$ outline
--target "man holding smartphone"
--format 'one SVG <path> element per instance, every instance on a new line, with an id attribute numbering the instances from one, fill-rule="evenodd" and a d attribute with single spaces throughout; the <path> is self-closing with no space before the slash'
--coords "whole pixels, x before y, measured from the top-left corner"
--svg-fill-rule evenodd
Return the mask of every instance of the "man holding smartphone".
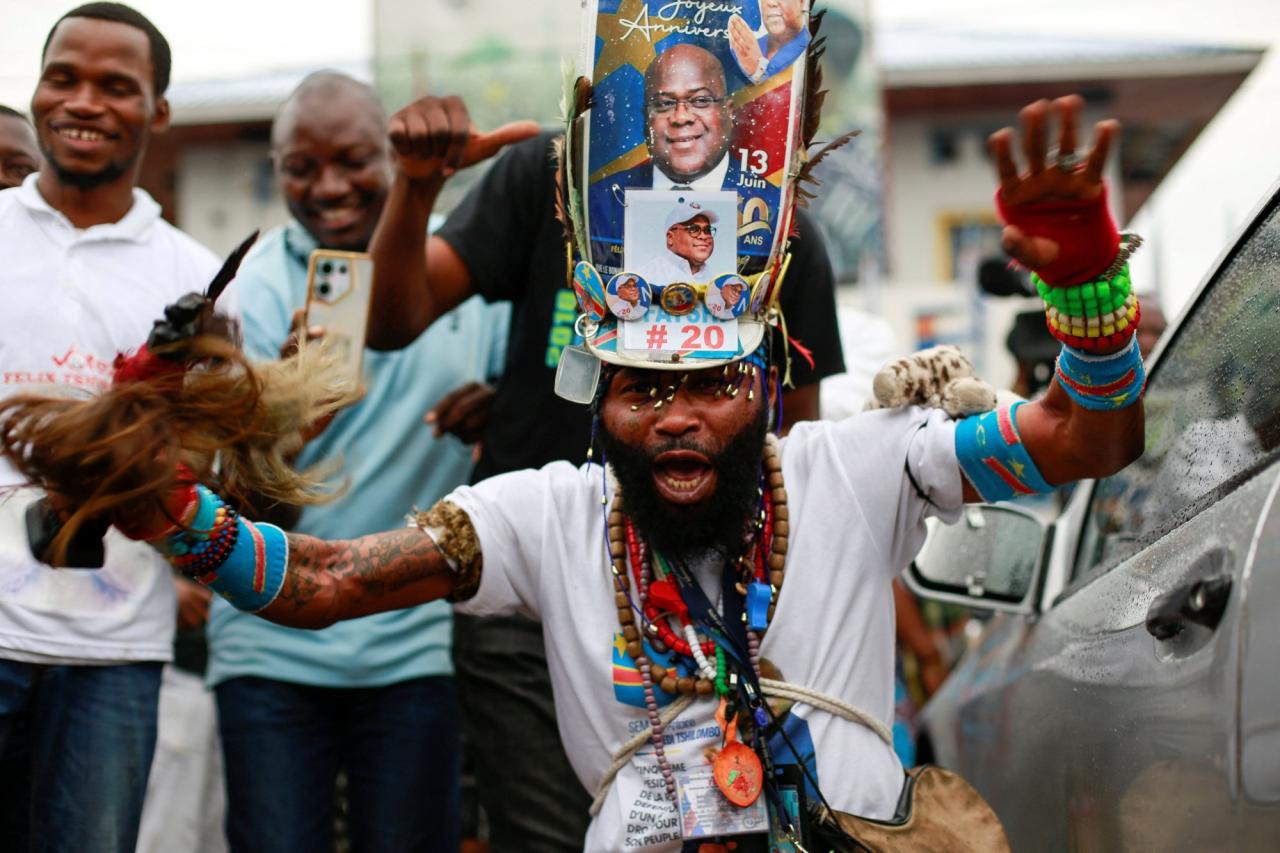
<path id="1" fill-rule="evenodd" d="M 227 775 L 229 841 L 233 850 L 272 853 L 332 849 L 334 785 L 340 769 L 347 775 L 350 831 L 355 850 L 458 851 L 460 731 L 453 678 L 450 608 L 444 601 L 371 617 L 316 632 L 279 627 L 245 615 L 218 599 L 209 620 L 209 680 L 216 692 Z M 437 438 L 420 422 L 423 413 L 459 384 L 485 381 L 501 370 L 506 312 L 474 300 L 462 304 L 402 350 L 364 352 L 364 398 L 339 414 L 300 454 L 299 467 L 340 458 L 347 489 L 334 503 L 286 513 L 292 529 L 323 536 L 352 537 L 402 524 L 404 506 L 428 505 L 468 478 L 472 451 L 452 435 Z M 314 248 L 364 251 L 381 213 L 391 179 L 386 116 L 370 87 L 340 74 L 321 72 L 308 77 L 277 112 L 272 131 L 272 154 L 277 178 L 292 220 L 266 234 L 244 262 L 236 282 L 244 305 L 246 349 L 253 357 L 275 358 L 290 338 L 295 316 L 306 305 L 308 261 Z"/>

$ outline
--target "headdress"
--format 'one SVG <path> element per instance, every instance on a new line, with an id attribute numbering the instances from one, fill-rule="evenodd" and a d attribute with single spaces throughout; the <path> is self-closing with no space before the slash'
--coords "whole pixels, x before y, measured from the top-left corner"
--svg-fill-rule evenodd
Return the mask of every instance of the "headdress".
<path id="1" fill-rule="evenodd" d="M 557 214 L 564 227 L 567 274 L 578 301 L 577 345 L 564 349 L 557 378 L 557 394 L 582 403 L 592 400 L 601 363 L 675 371 L 720 366 L 746 357 L 760 348 L 769 325 L 778 322 L 777 296 L 788 265 L 795 204 L 812 196 L 799 186 L 822 155 L 853 136 L 843 136 L 812 157 L 808 156 L 823 96 L 819 63 L 823 41 L 815 36 L 821 14 L 810 14 L 805 0 L 801 26 L 782 44 L 742 33 L 763 33 L 759 6 L 655 0 L 597 0 L 587 3 L 582 55 L 575 70 L 565 69 L 564 139 L 558 153 Z M 626 301 L 618 297 L 618 286 L 626 284 Z"/>

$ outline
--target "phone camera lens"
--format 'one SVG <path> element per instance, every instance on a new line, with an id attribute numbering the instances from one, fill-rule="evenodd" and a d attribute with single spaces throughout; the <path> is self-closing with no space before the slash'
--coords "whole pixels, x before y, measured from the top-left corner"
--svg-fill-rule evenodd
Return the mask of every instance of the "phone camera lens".
<path id="1" fill-rule="evenodd" d="M 326 282 L 318 285 L 317 290 L 318 294 L 325 297 L 329 296 L 331 292 L 331 286 Z"/>
<path id="2" fill-rule="evenodd" d="M 323 261 L 320 266 L 320 271 L 324 274 L 328 275 L 332 273 L 333 269 L 333 264 L 328 261 Z"/>
<path id="3" fill-rule="evenodd" d="M 348 270 L 346 264 L 339 265 L 338 271 L 340 275 L 346 275 Z"/>

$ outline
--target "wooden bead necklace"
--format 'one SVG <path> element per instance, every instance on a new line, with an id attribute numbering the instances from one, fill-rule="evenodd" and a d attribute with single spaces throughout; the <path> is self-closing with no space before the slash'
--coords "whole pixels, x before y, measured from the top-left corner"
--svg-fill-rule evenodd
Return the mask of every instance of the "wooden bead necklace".
<path id="1" fill-rule="evenodd" d="M 671 605 L 682 607 L 674 580 L 667 578 L 652 580 L 653 562 L 647 543 L 638 535 L 625 512 L 621 494 L 614 498 L 608 517 L 608 538 L 612 569 L 617 587 L 615 597 L 619 620 L 628 653 L 636 662 L 645 657 L 631 592 L 633 580 L 638 594 L 634 603 L 642 614 L 649 642 L 661 651 L 669 648 L 686 657 L 694 657 L 692 647 L 668 623 L 667 614 L 673 615 Z M 775 436 L 769 435 L 765 444 L 762 462 L 766 487 L 757 538 L 753 544 L 754 561 L 739 561 L 753 566 L 756 579 L 770 583 L 772 593 L 768 609 L 768 621 L 772 620 L 784 579 L 789 533 L 787 498 Z M 704 677 L 680 676 L 660 664 L 650 662 L 649 667 L 653 682 L 669 693 L 709 695 L 716 691 L 714 681 Z M 748 633 L 752 664 L 758 668 L 759 633 L 752 631 Z M 700 650 L 708 657 L 715 655 L 715 642 L 703 639 Z M 737 586 L 739 593 L 745 595 L 745 587 L 740 580 Z"/>
<path id="2" fill-rule="evenodd" d="M 639 596 L 638 608 L 644 617 L 651 644 L 660 651 L 667 647 L 691 657 L 695 646 L 679 638 L 666 622 L 667 616 L 650 608 L 651 570 L 647 545 L 636 533 L 624 510 L 620 493 L 614 499 L 607 520 L 610 566 L 616 584 L 615 601 L 627 651 L 634 661 L 641 676 L 651 734 L 650 739 L 668 796 L 675 800 L 678 791 L 673 771 L 665 755 L 664 728 L 654 688 L 655 684 L 667 692 L 708 696 L 714 693 L 727 694 L 725 655 L 714 643 L 696 642 L 704 659 L 710 646 L 716 661 L 714 678 L 681 676 L 647 658 L 636 621 L 630 590 L 633 575 Z M 767 435 L 762 458 L 765 485 L 758 537 L 754 543 L 756 579 L 763 581 L 767 575 L 771 593 L 766 622 L 771 623 L 784 580 L 789 531 L 787 499 L 775 435 Z M 759 677 L 759 633 L 748 629 L 747 636 L 751 666 Z M 745 586 L 739 580 L 736 590 L 745 596 Z M 765 542 L 770 546 L 767 564 L 764 555 Z M 703 659 L 698 660 L 700 671 L 705 671 Z M 629 560 L 632 572 L 625 571 Z"/>

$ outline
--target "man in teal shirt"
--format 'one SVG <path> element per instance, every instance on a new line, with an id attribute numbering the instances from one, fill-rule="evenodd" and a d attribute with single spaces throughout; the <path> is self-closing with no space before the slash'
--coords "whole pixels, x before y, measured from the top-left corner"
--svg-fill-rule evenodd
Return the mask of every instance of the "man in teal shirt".
<path id="1" fill-rule="evenodd" d="M 217 695 L 228 786 L 228 839 L 233 850 L 278 853 L 332 849 L 334 783 L 340 768 L 347 776 L 352 842 L 356 850 L 458 850 L 459 731 L 451 654 L 451 612 L 445 601 L 373 616 L 314 632 L 284 628 L 240 613 L 219 599 L 211 609 L 209 679 Z M 422 416 L 456 387 L 496 376 L 501 370 L 507 331 L 507 308 L 487 305 L 476 298 L 461 305 L 402 350 L 364 352 L 365 394 L 304 448 L 298 466 L 340 458 L 347 489 L 335 503 L 304 508 L 293 529 L 325 538 L 352 538 L 401 525 L 406 507 L 429 506 L 469 477 L 472 451 L 454 436 L 434 437 Z M 275 358 L 288 338 L 294 313 L 305 306 L 308 256 L 317 247 L 365 251 L 385 199 L 391 175 L 385 116 L 372 90 L 344 76 L 321 72 L 305 80 L 276 115 L 272 135 L 274 166 L 293 221 L 268 233 L 244 263 L 236 280 L 245 320 L 245 346 L 252 357 Z"/>

